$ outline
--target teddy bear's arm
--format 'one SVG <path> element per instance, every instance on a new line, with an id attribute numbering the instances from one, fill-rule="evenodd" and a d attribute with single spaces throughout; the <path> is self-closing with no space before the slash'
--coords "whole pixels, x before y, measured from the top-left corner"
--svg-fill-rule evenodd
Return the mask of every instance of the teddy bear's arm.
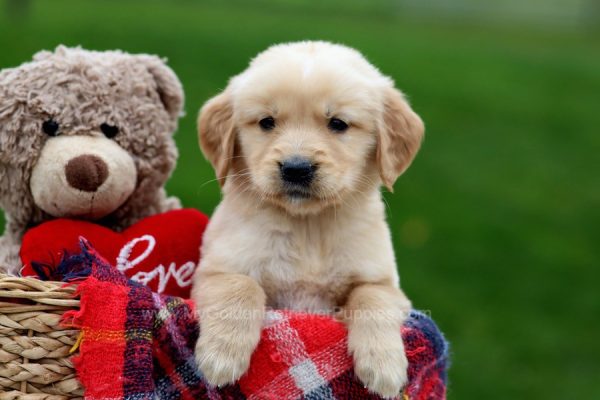
<path id="1" fill-rule="evenodd" d="M 181 209 L 182 207 L 180 199 L 174 196 L 170 196 L 165 198 L 162 202 L 162 212 L 164 212 L 174 210 Z"/>
<path id="2" fill-rule="evenodd" d="M 5 233 L 4 235 L 0 237 L 0 272 L 15 275 L 18 273 L 21 267 L 21 263 L 19 255 L 20 245 L 19 241 L 13 237 L 9 233 Z"/>

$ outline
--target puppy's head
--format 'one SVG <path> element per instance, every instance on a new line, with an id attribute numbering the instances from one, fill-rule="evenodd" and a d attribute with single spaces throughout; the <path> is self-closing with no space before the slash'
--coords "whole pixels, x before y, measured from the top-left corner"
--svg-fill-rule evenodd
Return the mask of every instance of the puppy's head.
<path id="1" fill-rule="evenodd" d="M 201 146 L 206 156 L 213 165 L 222 184 L 227 181 L 245 186 L 246 190 L 253 190 L 264 200 L 282 207 L 292 214 L 314 213 L 336 204 L 343 204 L 358 193 L 374 189 L 382 183 L 391 190 L 395 181 L 410 164 L 419 148 L 424 129 L 422 121 L 412 110 L 391 79 L 384 76 L 358 52 L 346 47 L 323 42 L 301 42 L 275 46 L 258 55 L 244 72 L 232 79 L 225 91 L 206 103 L 199 116 L 199 132 Z"/>

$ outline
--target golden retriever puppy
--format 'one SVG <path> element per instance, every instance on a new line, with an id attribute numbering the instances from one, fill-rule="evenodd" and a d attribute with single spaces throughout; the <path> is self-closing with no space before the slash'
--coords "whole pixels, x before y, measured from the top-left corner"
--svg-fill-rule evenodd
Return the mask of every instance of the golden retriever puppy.
<path id="1" fill-rule="evenodd" d="M 200 313 L 200 336 L 196 349 L 197 363 L 209 383 L 216 386 L 232 383 L 245 373 L 260 336 L 265 308 L 303 310 L 313 312 L 333 312 L 346 323 L 349 331 L 348 344 L 358 378 L 372 391 L 386 397 L 397 396 L 407 381 L 407 365 L 400 328 L 412 305 L 400 289 L 395 258 L 380 191 L 382 183 L 391 190 L 395 181 L 411 163 L 421 143 L 424 125 L 389 78 L 383 75 L 358 52 L 344 46 L 323 42 L 300 42 L 273 46 L 256 57 L 245 71 L 231 79 L 226 89 L 203 106 L 199 118 L 199 140 L 204 153 L 213 166 L 222 185 L 223 197 L 207 229 L 202 250 L 203 258 L 194 279 L 193 297 Z"/>

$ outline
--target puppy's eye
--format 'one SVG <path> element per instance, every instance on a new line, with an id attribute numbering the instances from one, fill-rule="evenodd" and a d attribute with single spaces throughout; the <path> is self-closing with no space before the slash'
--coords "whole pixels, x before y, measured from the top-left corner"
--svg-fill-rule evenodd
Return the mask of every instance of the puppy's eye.
<path id="1" fill-rule="evenodd" d="M 260 127 L 264 130 L 267 131 L 269 131 L 275 128 L 275 121 L 273 117 L 268 117 L 261 119 L 259 122 Z"/>
<path id="2" fill-rule="evenodd" d="M 328 128 L 333 131 L 336 132 L 340 133 L 345 132 L 348 128 L 348 124 L 341 120 L 337 118 L 331 118 L 328 123 Z"/>
<path id="3" fill-rule="evenodd" d="M 100 128 L 104 135 L 108 138 L 114 138 L 119 132 L 119 128 L 116 126 L 111 125 L 104 123 L 102 124 L 101 124 Z"/>
<path id="4" fill-rule="evenodd" d="M 55 121 L 51 119 L 48 120 L 44 122 L 43 121 L 42 128 L 43 132 L 47 134 L 49 136 L 57 136 L 59 133 L 59 124 Z"/>

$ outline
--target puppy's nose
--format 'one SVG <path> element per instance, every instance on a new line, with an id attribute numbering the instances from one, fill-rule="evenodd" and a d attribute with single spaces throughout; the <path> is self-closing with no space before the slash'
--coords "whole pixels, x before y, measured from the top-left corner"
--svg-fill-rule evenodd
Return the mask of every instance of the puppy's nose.
<path id="1" fill-rule="evenodd" d="M 307 186 L 313 180 L 316 167 L 307 159 L 296 156 L 284 161 L 285 162 L 280 163 L 280 171 L 282 180 L 288 183 L 297 184 Z"/>
<path id="2" fill-rule="evenodd" d="M 104 161 L 99 157 L 94 155 L 86 154 L 75 157 L 70 160 L 65 167 L 65 172 L 66 178 L 70 186 L 76 189 L 88 192 L 95 192 L 104 183 L 108 176 L 108 167 Z"/>

